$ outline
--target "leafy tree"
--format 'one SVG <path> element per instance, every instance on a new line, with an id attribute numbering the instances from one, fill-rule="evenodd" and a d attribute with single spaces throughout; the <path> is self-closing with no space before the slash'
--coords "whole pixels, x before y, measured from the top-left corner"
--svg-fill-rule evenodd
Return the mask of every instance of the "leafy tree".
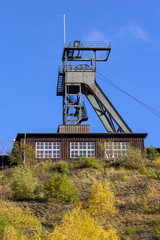
<path id="1" fill-rule="evenodd" d="M 158 169 L 160 169 L 160 155 L 159 158 L 158 156 L 154 162 L 153 161 L 154 166 Z"/>
<path id="2" fill-rule="evenodd" d="M 23 165 L 21 164 L 26 165 L 32 165 L 36 163 L 35 152 L 35 151 L 32 145 L 24 143 L 25 142 L 20 142 L 20 143 L 16 141 L 13 146 L 13 148 L 11 154 L 9 158 L 10 158 L 10 162 L 13 164 Z"/>
<path id="3" fill-rule="evenodd" d="M 103 186 L 102 183 L 98 183 L 94 184 L 92 190 L 90 200 L 89 198 L 88 210 L 90 213 L 97 221 L 102 223 L 102 224 L 107 220 L 108 224 L 109 223 L 111 218 L 115 216 L 117 213 L 117 211 L 115 205 L 115 200 L 113 192 L 112 192 L 110 187 L 110 183 L 106 181 Z"/>
<path id="4" fill-rule="evenodd" d="M 117 235 L 116 230 L 109 226 L 108 231 L 103 230 L 101 226 L 97 226 L 94 221 L 94 220 L 89 213 L 85 210 L 78 206 L 71 211 L 65 215 L 60 226 L 56 226 L 54 231 L 51 237 L 51 240 L 69 240 L 67 239 L 73 240 L 77 239 L 82 240 L 119 240 L 119 238 Z"/>
<path id="5" fill-rule="evenodd" d="M 101 157 L 106 158 L 110 158 L 108 159 L 112 158 L 112 154 L 113 150 L 112 147 L 112 142 L 110 141 L 107 141 L 103 142 L 98 142 L 98 152 L 100 153 Z M 108 148 L 106 150 L 106 146 L 107 144 Z M 106 157 L 106 153 L 107 155 L 109 157 Z"/>
<path id="6" fill-rule="evenodd" d="M 153 160 L 159 156 L 160 156 L 159 152 L 157 151 L 155 147 L 154 148 L 152 144 L 151 147 L 148 148 L 147 151 L 149 159 Z"/>
<path id="7" fill-rule="evenodd" d="M 96 168 L 102 171 L 104 170 L 102 162 L 97 161 L 94 157 L 87 157 L 89 158 L 85 158 L 84 163 L 84 167 L 92 168 Z"/>
<path id="8" fill-rule="evenodd" d="M 15 206 L 15 205 L 8 202 L 1 201 L 0 204 L 0 240 L 36 240 L 40 239 L 42 232 L 42 228 L 41 224 L 36 218 L 29 210 L 30 209 L 23 210 L 19 207 Z"/>
<path id="9" fill-rule="evenodd" d="M 72 181 L 70 179 L 68 175 L 64 174 L 62 174 L 54 173 L 50 178 L 49 180 L 45 181 L 44 185 L 45 195 L 48 199 L 52 199 L 56 198 L 61 200 L 64 203 L 72 203 L 78 201 L 78 191 L 76 187 Z"/>
<path id="10" fill-rule="evenodd" d="M 155 184 L 155 182 L 153 179 L 147 186 L 147 188 L 144 196 L 143 203 L 143 207 L 145 211 L 149 212 L 153 212 L 159 210 L 160 210 L 160 192 L 158 188 Z"/>
<path id="11" fill-rule="evenodd" d="M 74 167 L 73 166 L 67 162 L 65 161 L 61 161 L 56 164 L 56 168 L 58 172 L 63 173 L 67 175 L 71 174 L 70 173 L 70 169 Z"/>
<path id="12" fill-rule="evenodd" d="M 116 161 L 116 162 L 119 166 L 124 167 L 130 169 L 138 169 L 144 166 L 145 166 L 146 160 L 142 155 L 142 154 L 141 150 L 135 148 L 131 146 L 129 146 L 127 150 L 126 155 L 119 157 Z"/>
<path id="13" fill-rule="evenodd" d="M 14 172 L 11 179 L 11 187 L 13 194 L 13 198 L 17 200 L 35 199 L 37 195 L 38 189 L 38 180 L 35 176 L 32 169 L 28 167 L 17 167 Z"/>

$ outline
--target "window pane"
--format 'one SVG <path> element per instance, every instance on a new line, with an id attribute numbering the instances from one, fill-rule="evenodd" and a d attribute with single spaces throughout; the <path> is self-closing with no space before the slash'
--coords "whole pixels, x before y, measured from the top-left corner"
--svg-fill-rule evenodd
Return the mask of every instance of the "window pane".
<path id="1" fill-rule="evenodd" d="M 39 158 L 43 158 L 43 151 L 39 151 L 38 149 L 37 154 L 38 159 Z"/>
<path id="2" fill-rule="evenodd" d="M 94 151 L 88 151 L 88 157 L 94 157 Z"/>
<path id="3" fill-rule="evenodd" d="M 52 151 L 45 151 L 45 158 L 51 158 L 52 156 Z"/>
<path id="4" fill-rule="evenodd" d="M 120 149 L 120 142 L 114 142 L 114 149 Z"/>
<path id="5" fill-rule="evenodd" d="M 122 149 L 127 149 L 129 145 L 129 142 L 122 142 Z"/>
<path id="6" fill-rule="evenodd" d="M 50 142 L 45 142 L 45 149 L 52 149 L 52 143 Z"/>
<path id="7" fill-rule="evenodd" d="M 94 149 L 95 147 L 95 143 L 93 142 L 88 142 L 88 149 Z"/>
<path id="8" fill-rule="evenodd" d="M 82 150 L 84 151 L 79 151 L 79 155 L 83 157 L 86 157 L 86 151 Z"/>
<path id="9" fill-rule="evenodd" d="M 37 149 L 43 149 L 43 143 L 41 142 L 37 142 L 36 145 Z"/>
<path id="10" fill-rule="evenodd" d="M 105 142 L 105 149 L 110 149 L 108 150 L 112 149 L 112 143 L 110 142 Z"/>
<path id="11" fill-rule="evenodd" d="M 60 144 L 61 143 L 57 142 L 57 149 L 60 149 Z"/>
<path id="12" fill-rule="evenodd" d="M 78 149 L 78 143 L 76 142 L 71 142 L 71 149 Z"/>
<path id="13" fill-rule="evenodd" d="M 76 150 L 71 152 L 71 157 L 73 158 L 77 158 L 78 156 L 78 151 Z"/>

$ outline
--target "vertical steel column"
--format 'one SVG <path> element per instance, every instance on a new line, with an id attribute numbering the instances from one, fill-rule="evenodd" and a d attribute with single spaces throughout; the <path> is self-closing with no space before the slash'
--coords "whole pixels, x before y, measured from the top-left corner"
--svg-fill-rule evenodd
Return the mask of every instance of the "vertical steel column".
<path id="1" fill-rule="evenodd" d="M 94 71 L 96 71 L 96 51 L 94 49 Z"/>

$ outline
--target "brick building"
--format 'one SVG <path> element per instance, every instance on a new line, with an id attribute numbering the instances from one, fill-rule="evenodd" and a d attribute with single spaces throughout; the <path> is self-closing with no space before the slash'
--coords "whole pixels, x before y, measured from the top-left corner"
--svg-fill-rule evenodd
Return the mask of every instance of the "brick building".
<path id="1" fill-rule="evenodd" d="M 128 146 L 132 146 L 138 148 L 142 151 L 144 150 L 144 140 L 148 133 L 89 133 L 89 125 L 68 126 L 60 125 L 58 129 L 57 133 L 18 133 L 16 139 L 17 142 L 23 141 L 27 144 L 31 144 L 35 150 L 35 154 L 36 158 L 40 160 L 49 159 L 53 159 L 54 161 L 59 160 L 67 160 L 71 161 L 77 159 L 80 154 L 83 158 L 85 156 L 88 157 L 92 156 L 100 159 L 102 156 L 109 157 L 110 153 L 110 156 L 115 158 L 121 155 L 125 155 Z M 104 151 L 100 151 L 99 144 L 100 143 L 104 144 Z"/>

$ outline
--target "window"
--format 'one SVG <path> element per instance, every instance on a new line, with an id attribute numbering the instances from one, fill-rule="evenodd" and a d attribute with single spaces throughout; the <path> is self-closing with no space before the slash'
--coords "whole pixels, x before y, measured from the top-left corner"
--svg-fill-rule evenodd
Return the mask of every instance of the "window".
<path id="1" fill-rule="evenodd" d="M 117 158 L 119 157 L 127 154 L 127 150 L 129 146 L 129 142 L 105 142 L 105 157 L 108 158 Z"/>
<path id="2" fill-rule="evenodd" d="M 39 158 L 60 158 L 60 142 L 36 142 L 36 157 Z"/>
<path id="3" fill-rule="evenodd" d="M 73 158 L 78 158 L 78 156 L 87 157 L 94 157 L 95 155 L 95 143 L 93 142 L 71 142 L 70 145 L 70 157 Z"/>

